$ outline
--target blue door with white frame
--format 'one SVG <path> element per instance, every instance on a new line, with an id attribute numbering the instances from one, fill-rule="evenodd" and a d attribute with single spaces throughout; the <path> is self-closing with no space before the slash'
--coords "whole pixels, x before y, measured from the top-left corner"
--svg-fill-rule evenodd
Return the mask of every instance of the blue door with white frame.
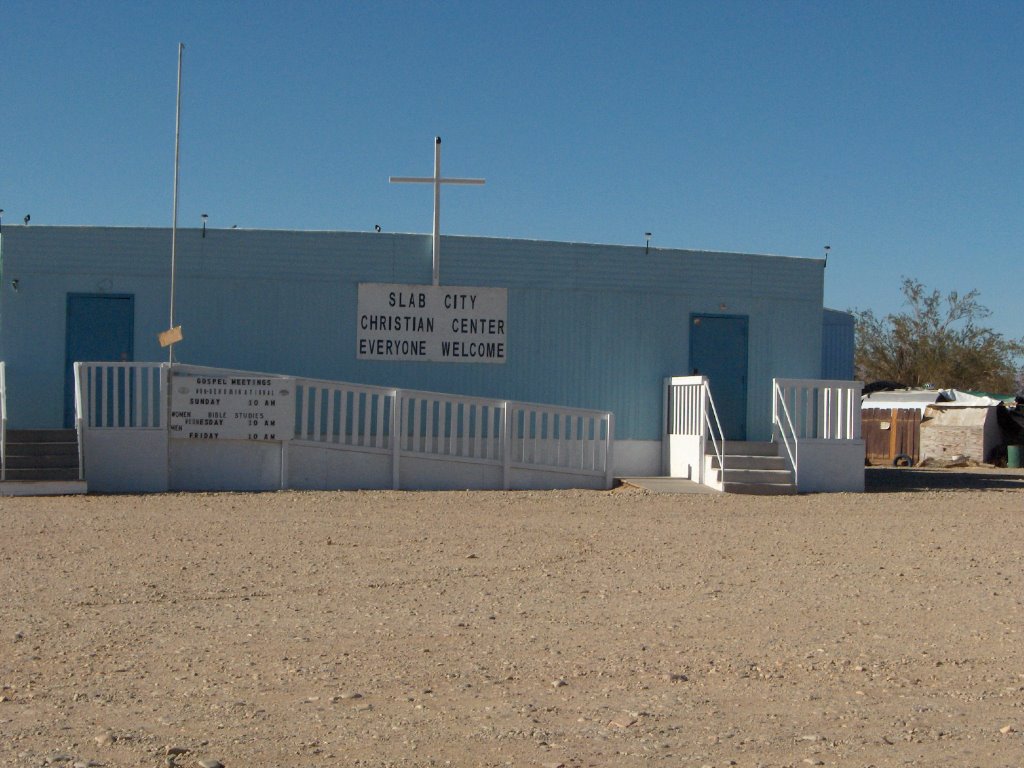
<path id="1" fill-rule="evenodd" d="M 75 412 L 73 363 L 100 361 L 128 362 L 133 360 L 134 320 L 134 296 L 129 294 L 86 294 L 69 293 L 67 297 L 66 320 L 65 391 L 64 416 L 64 427 L 74 427 Z"/>
<path id="2" fill-rule="evenodd" d="M 745 440 L 747 432 L 747 382 L 748 360 L 748 317 L 734 315 L 693 314 L 690 323 L 690 366 L 692 375 L 702 375 L 708 378 L 711 392 L 725 438 L 731 440 Z"/>

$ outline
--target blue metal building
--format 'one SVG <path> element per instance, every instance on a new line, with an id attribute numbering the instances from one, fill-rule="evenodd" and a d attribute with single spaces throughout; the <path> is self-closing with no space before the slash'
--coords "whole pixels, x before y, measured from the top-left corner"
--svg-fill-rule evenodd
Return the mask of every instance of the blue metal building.
<path id="1" fill-rule="evenodd" d="M 430 285 L 431 277 L 430 235 L 208 229 L 178 231 L 175 321 L 183 327 L 184 339 L 174 347 L 176 360 L 196 364 L 614 411 L 618 463 L 622 472 L 656 474 L 660 466 L 663 377 L 698 372 L 709 376 L 728 437 L 767 440 L 771 432 L 771 384 L 773 377 L 820 379 L 831 352 L 823 354 L 823 262 L 817 259 L 589 244 L 442 236 L 440 286 L 498 288 L 508 292 L 501 363 L 366 359 L 358 354 L 360 284 Z M 7 364 L 9 426 L 35 428 L 66 424 L 71 406 L 70 364 L 76 360 L 167 360 L 156 336 L 168 327 L 171 232 L 168 228 L 6 227 L 0 240 L 0 356 Z"/>
<path id="2" fill-rule="evenodd" d="M 824 309 L 823 315 L 822 372 L 822 379 L 852 380 L 854 376 L 855 320 L 851 313 L 828 309 Z"/>

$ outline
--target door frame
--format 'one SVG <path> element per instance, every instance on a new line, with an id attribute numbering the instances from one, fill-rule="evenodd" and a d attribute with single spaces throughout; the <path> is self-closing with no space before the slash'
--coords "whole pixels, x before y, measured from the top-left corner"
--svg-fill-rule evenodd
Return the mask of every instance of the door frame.
<path id="1" fill-rule="evenodd" d="M 129 303 L 128 324 L 128 352 L 129 362 L 134 360 L 134 322 L 135 318 L 134 307 L 135 293 L 125 293 L 77 292 L 67 291 L 65 302 L 65 342 L 64 369 L 65 373 L 64 406 L 64 427 L 74 426 L 74 396 L 69 405 L 67 397 L 68 390 L 74 391 L 74 378 L 72 352 L 70 347 L 71 333 L 71 318 L 69 309 L 73 298 L 97 299 L 95 298 L 123 300 L 127 299 Z"/>
<path id="2" fill-rule="evenodd" d="M 726 437 L 730 440 L 746 440 L 748 432 L 747 415 L 747 409 L 749 405 L 750 331 L 750 314 L 744 314 L 703 312 L 691 312 L 689 316 L 688 339 L 688 367 L 692 375 L 698 375 L 705 376 L 705 373 L 695 372 L 697 370 L 693 367 L 694 337 L 693 329 L 697 318 L 706 318 L 730 320 L 742 320 L 744 324 L 745 346 L 745 357 L 743 365 L 743 435 L 739 437 Z"/>

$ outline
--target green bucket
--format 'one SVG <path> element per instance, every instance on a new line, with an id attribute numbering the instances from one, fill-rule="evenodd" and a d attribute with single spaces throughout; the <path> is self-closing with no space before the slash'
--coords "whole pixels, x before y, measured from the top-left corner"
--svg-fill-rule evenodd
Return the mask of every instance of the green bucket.
<path id="1" fill-rule="evenodd" d="M 1007 467 L 1012 468 L 1021 468 L 1021 461 L 1022 445 L 1007 445 Z"/>

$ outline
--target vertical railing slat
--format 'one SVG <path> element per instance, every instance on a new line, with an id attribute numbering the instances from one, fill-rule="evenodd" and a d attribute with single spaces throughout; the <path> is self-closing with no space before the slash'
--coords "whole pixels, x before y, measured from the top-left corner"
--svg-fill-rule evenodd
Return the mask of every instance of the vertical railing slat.
<path id="1" fill-rule="evenodd" d="M 334 419 L 335 413 L 335 402 L 338 390 L 334 386 L 327 389 L 328 396 L 326 414 L 326 428 L 323 438 L 326 442 L 335 443 Z"/>
<path id="2" fill-rule="evenodd" d="M 352 405 L 352 390 L 348 388 L 341 389 L 341 400 L 339 404 L 339 444 L 346 445 L 351 445 L 351 420 L 349 417 Z"/>
<path id="3" fill-rule="evenodd" d="M 130 377 L 133 383 L 132 395 L 129 403 L 131 410 L 131 415 L 128 424 L 134 427 L 143 426 L 141 409 L 143 388 L 142 383 L 144 367 L 134 371 L 132 376 Z"/>
<path id="4" fill-rule="evenodd" d="M 376 433 L 374 443 L 374 447 L 379 448 L 385 447 L 384 438 L 386 408 L 385 407 L 386 404 L 384 394 L 380 393 L 375 394 L 377 410 L 376 423 L 377 421 Z"/>
<path id="5" fill-rule="evenodd" d="M 361 446 L 368 448 L 374 447 L 373 434 L 373 421 L 374 393 L 370 391 L 364 390 L 361 393 L 361 425 L 360 429 L 361 437 Z"/>
<path id="6" fill-rule="evenodd" d="M 321 427 L 321 413 L 322 409 L 321 402 L 324 395 L 324 390 L 319 385 L 312 390 L 312 430 L 308 438 L 313 441 L 320 441 L 322 432 Z"/>
<path id="7" fill-rule="evenodd" d="M 410 404 L 412 408 L 413 426 L 413 430 L 411 438 L 411 450 L 415 452 L 421 452 L 421 432 L 420 428 L 422 404 L 422 398 L 410 398 Z"/>
<path id="8" fill-rule="evenodd" d="M 490 419 L 492 414 L 490 407 L 484 403 L 479 403 L 474 406 L 474 415 L 472 425 L 473 442 L 472 457 L 478 459 L 488 461 L 493 457 L 492 432 Z"/>
<path id="9" fill-rule="evenodd" d="M 109 368 L 102 366 L 101 387 L 100 413 L 99 417 L 101 426 L 106 427 L 110 426 L 107 415 L 108 409 L 108 404 L 110 384 Z"/>

